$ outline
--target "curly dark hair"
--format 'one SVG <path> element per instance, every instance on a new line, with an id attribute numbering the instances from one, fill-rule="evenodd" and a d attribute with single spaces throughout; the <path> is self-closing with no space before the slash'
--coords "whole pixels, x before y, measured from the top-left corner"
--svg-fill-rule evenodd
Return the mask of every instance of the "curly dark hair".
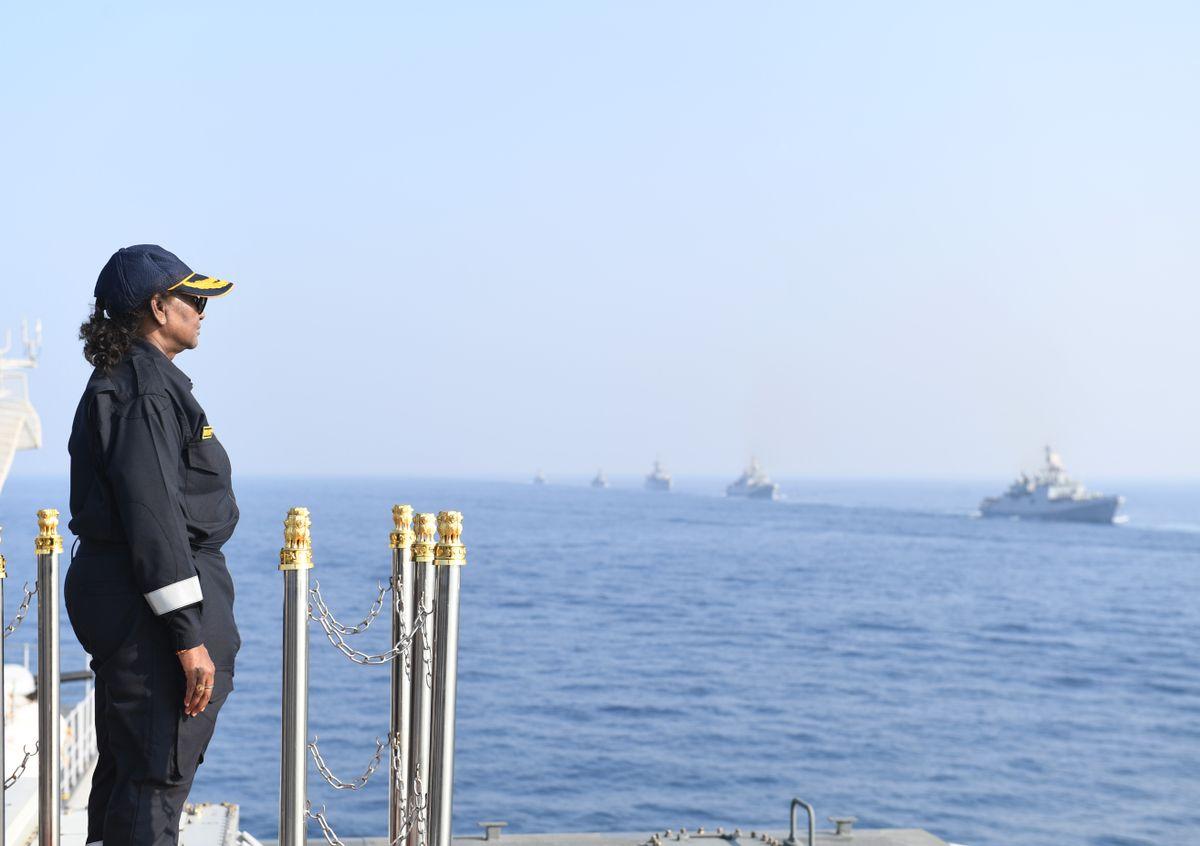
<path id="1" fill-rule="evenodd" d="M 139 335 L 139 328 L 144 317 L 150 313 L 150 301 L 148 300 L 129 312 L 107 316 L 102 302 L 98 302 L 90 318 L 81 325 L 78 336 L 84 343 L 83 354 L 86 360 L 95 367 L 108 373 L 128 354 L 133 342 Z"/>

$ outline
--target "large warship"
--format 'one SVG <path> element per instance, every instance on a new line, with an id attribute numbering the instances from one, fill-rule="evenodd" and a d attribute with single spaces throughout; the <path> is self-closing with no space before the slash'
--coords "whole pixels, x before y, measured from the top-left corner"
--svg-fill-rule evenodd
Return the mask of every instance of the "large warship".
<path id="1" fill-rule="evenodd" d="M 739 478 L 726 487 L 726 497 L 741 497 L 772 500 L 777 499 L 779 495 L 779 485 L 771 481 L 769 477 L 761 467 L 756 458 L 751 457 L 750 463 Z"/>
<path id="2" fill-rule="evenodd" d="M 981 516 L 1097 523 L 1113 523 L 1124 498 L 1087 490 L 1081 483 L 1070 478 L 1060 456 L 1049 446 L 1045 446 L 1045 465 L 1032 478 L 1023 472 L 1002 495 L 983 499 L 980 508 Z"/>

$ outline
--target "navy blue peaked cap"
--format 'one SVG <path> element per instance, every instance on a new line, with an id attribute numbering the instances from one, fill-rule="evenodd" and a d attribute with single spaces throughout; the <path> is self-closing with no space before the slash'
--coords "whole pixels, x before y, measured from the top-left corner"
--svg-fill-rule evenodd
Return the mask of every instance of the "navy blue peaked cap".
<path id="1" fill-rule="evenodd" d="M 147 301 L 154 294 L 168 291 L 185 293 L 208 298 L 222 296 L 233 288 L 232 282 L 196 274 L 174 254 L 158 245 L 144 244 L 121 248 L 111 256 L 100 272 L 94 291 L 98 306 L 112 315 L 129 312 Z"/>

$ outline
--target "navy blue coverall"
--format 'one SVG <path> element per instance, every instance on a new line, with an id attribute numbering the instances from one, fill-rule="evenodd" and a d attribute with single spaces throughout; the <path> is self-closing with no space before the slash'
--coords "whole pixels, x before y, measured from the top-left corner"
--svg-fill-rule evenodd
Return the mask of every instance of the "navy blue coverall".
<path id="1" fill-rule="evenodd" d="M 229 458 L 192 393 L 190 380 L 155 346 L 139 338 L 126 358 L 110 372 L 94 371 L 78 405 L 69 444 L 71 460 L 70 530 L 80 539 L 65 580 L 65 598 L 69 619 L 96 675 L 96 724 L 99 754 L 88 805 L 88 843 L 128 846 L 176 844 L 183 805 L 214 729 L 218 711 L 230 692 L 240 639 L 233 614 L 234 586 L 220 549 L 234 531 L 239 514 L 232 488 Z M 205 644 L 216 669 L 211 699 L 205 711 L 191 718 L 183 714 L 185 679 L 176 651 Z"/>

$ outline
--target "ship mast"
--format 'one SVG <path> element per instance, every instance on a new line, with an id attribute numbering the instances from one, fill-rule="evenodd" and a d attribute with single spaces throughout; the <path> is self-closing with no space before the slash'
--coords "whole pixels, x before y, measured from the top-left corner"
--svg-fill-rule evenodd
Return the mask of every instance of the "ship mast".
<path id="1" fill-rule="evenodd" d="M 6 371 L 34 369 L 37 365 L 42 345 L 42 325 L 40 319 L 35 321 L 33 335 L 30 334 L 28 321 L 23 319 L 21 327 L 22 344 L 25 352 L 25 358 L 6 358 L 13 345 L 11 330 L 6 330 L 4 347 L 0 347 L 0 396 L 8 387 L 5 383 Z"/>

